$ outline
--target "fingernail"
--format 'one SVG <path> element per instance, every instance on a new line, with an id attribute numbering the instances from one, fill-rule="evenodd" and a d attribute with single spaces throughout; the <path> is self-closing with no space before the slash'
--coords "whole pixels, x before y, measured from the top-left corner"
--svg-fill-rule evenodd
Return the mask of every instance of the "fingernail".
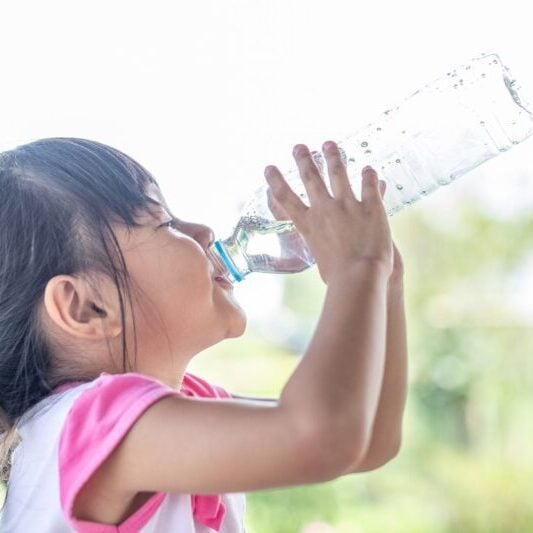
<path id="1" fill-rule="evenodd" d="M 301 156 L 305 154 L 307 150 L 307 148 L 305 145 L 299 144 L 293 148 L 293 155 L 296 156 Z"/>
<path id="2" fill-rule="evenodd" d="M 323 144 L 323 151 L 330 151 L 336 148 L 336 143 L 332 141 L 328 141 Z"/>
<path id="3" fill-rule="evenodd" d="M 369 165 L 368 165 L 363 168 L 363 172 L 365 172 L 369 170 L 373 170 L 373 167 Z"/>
<path id="4" fill-rule="evenodd" d="M 273 168 L 272 166 L 266 166 L 264 170 L 264 176 L 267 177 L 272 172 Z"/>

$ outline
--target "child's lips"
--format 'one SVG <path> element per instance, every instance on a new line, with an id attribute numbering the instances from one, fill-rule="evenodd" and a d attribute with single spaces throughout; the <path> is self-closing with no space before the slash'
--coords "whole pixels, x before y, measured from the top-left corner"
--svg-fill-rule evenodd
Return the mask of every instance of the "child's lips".
<path id="1" fill-rule="evenodd" d="M 233 289 L 233 284 L 226 279 L 226 278 L 221 275 L 216 275 L 214 276 L 214 280 L 220 285 L 224 287 L 224 288 Z"/>

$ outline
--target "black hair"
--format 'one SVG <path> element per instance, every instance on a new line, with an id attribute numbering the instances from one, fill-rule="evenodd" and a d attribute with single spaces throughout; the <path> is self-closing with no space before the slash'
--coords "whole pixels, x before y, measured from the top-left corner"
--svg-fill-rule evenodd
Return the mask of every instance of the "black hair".
<path id="1" fill-rule="evenodd" d="M 52 345 L 44 330 L 39 312 L 48 280 L 59 274 L 72 275 L 97 271 L 104 273 L 114 281 L 119 297 L 122 327 L 123 372 L 127 372 L 128 353 L 126 344 L 125 309 L 125 294 L 131 307 L 130 280 L 125 262 L 111 224 L 117 221 L 129 227 L 139 226 L 135 216 L 157 202 L 146 195 L 145 190 L 150 183 L 158 184 L 148 171 L 130 157 L 118 150 L 97 142 L 78 138 L 47 138 L 26 144 L 0 154 L 0 472 L 4 481 L 8 479 L 12 451 L 17 442 L 16 424 L 22 415 L 48 395 L 56 387 L 69 381 L 87 381 L 96 378 L 74 364 L 66 367 L 59 365 Z"/>

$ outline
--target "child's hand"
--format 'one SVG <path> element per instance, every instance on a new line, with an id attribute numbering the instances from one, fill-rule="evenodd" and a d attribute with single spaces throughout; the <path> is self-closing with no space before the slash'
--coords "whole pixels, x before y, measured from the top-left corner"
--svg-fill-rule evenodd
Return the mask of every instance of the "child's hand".
<path id="1" fill-rule="evenodd" d="M 346 168 L 341 160 L 338 148 L 335 143 L 324 143 L 323 148 L 333 196 L 331 196 L 306 146 L 298 144 L 293 152 L 311 206 L 305 205 L 296 193 L 292 190 L 276 167 L 270 166 L 265 169 L 265 176 L 275 198 L 292 220 L 299 232 L 303 236 L 315 259 L 322 279 L 327 284 L 336 273 L 340 273 L 356 263 L 367 262 L 384 269 L 387 276 L 391 275 L 393 264 L 393 249 L 388 218 L 383 205 L 384 183 L 378 180 L 376 172 L 368 167 L 361 172 L 363 176 L 361 202 L 355 197 L 348 179 Z"/>

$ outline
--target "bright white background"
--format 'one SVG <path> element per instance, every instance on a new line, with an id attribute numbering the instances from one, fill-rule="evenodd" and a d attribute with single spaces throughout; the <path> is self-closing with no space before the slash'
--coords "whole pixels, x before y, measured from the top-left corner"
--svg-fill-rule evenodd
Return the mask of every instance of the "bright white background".
<path id="1" fill-rule="evenodd" d="M 206 222 L 214 228 L 218 237 L 225 237 L 237 220 L 240 205 L 262 180 L 265 165 L 290 166 L 292 145 L 302 142 L 316 149 L 326 139 L 340 140 L 432 79 L 484 52 L 497 52 L 522 85 L 533 88 L 533 35 L 525 1 L 426 1 L 256 0 L 196 0 L 187 2 L 141 1 L 11 1 L 0 3 L 0 149 L 48 136 L 81 136 L 105 142 L 130 154 L 155 174 L 171 207 L 180 218 Z M 428 210 L 447 202 L 452 212 L 454 198 L 465 193 L 479 198 L 496 217 L 533 207 L 533 142 L 532 138 L 411 208 Z M 235 290 L 252 320 L 261 320 L 277 308 L 281 292 L 279 277 L 255 273 Z M 524 300 L 533 302 L 532 271 L 517 282 Z"/>

